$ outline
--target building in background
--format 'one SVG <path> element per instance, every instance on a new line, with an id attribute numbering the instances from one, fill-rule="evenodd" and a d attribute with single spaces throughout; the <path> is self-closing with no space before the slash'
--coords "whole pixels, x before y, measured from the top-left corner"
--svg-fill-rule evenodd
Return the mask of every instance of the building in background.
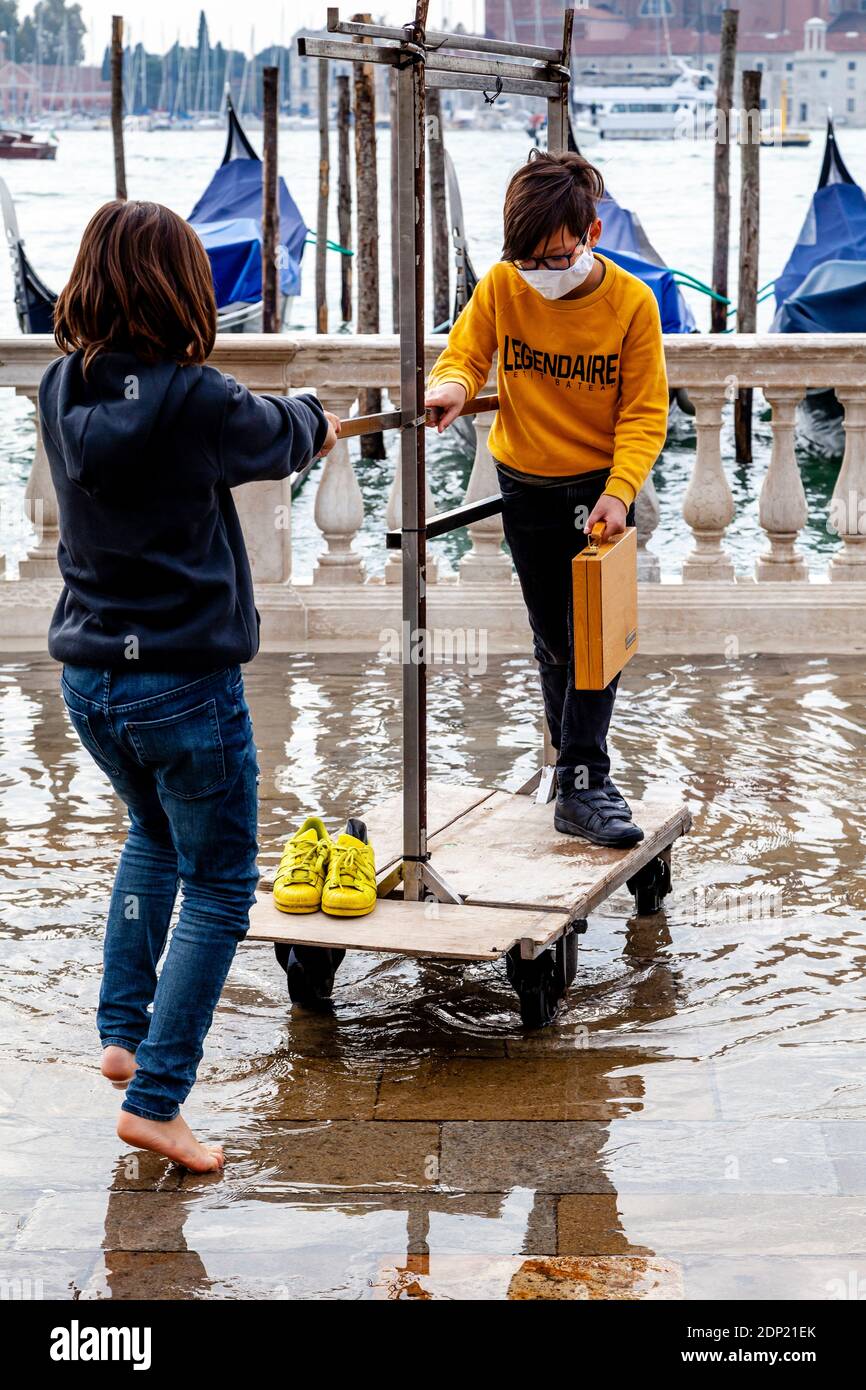
<path id="1" fill-rule="evenodd" d="M 837 123 L 866 126 L 866 0 L 739 0 L 737 72 L 752 68 L 762 71 L 762 105 L 769 115 L 780 112 L 784 99 L 789 126 L 820 129 L 830 108 Z M 598 72 L 610 78 L 612 85 L 638 72 L 657 72 L 670 68 L 673 58 L 717 76 L 721 14 L 726 5 L 715 0 L 613 0 L 608 4 L 595 3 L 575 13 L 573 63 L 577 79 L 581 72 Z M 555 46 L 561 39 L 563 5 L 557 0 L 486 0 L 485 23 L 487 36 Z"/>
<path id="2" fill-rule="evenodd" d="M 19 63 L 0 59 L 0 118 L 6 124 L 39 108 L 39 85 L 34 76 L 32 68 Z"/>

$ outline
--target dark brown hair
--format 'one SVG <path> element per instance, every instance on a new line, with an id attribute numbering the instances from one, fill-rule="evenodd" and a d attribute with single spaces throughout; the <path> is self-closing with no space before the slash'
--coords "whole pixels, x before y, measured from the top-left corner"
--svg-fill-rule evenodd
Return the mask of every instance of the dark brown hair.
<path id="1" fill-rule="evenodd" d="M 84 372 L 97 354 L 107 351 L 128 351 L 145 361 L 172 360 L 184 365 L 204 362 L 213 348 L 217 321 L 212 272 L 204 245 L 189 224 L 165 206 L 145 201 L 112 201 L 102 206 L 91 219 L 83 235 L 72 273 L 55 306 L 54 329 L 56 343 L 65 352 L 84 349 Z"/>
<path id="2" fill-rule="evenodd" d="M 504 235 L 502 258 L 508 262 L 532 258 L 539 243 L 544 243 L 563 226 L 576 237 L 583 237 L 596 217 L 596 204 L 605 191 L 601 172 L 577 153 L 570 151 L 555 154 L 532 150 L 527 161 L 512 178 L 507 189 L 504 206 Z"/>

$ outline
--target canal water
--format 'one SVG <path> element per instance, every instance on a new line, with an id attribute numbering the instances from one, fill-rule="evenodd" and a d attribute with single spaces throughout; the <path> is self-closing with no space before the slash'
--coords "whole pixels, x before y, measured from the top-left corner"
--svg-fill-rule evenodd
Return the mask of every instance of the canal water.
<path id="1" fill-rule="evenodd" d="M 711 267 L 713 152 L 711 143 L 674 141 L 661 143 L 619 142 L 588 145 L 584 153 L 598 164 L 614 197 L 640 215 L 647 233 L 669 265 L 707 281 Z M 82 231 L 94 209 L 113 194 L 113 167 L 109 132 L 62 132 L 56 161 L 0 164 L 17 206 L 20 226 L 34 267 L 50 287 L 60 288 L 68 276 Z M 501 202 L 509 176 L 526 157 L 530 142 L 521 131 L 448 131 L 445 137 L 460 179 L 470 251 L 477 270 L 484 271 L 498 257 L 501 241 Z M 129 195 L 161 200 L 187 216 L 220 160 L 225 138 L 217 131 L 195 132 L 129 132 L 126 137 Z M 759 282 L 764 285 L 780 273 L 803 220 L 820 171 L 824 136 L 817 131 L 809 148 L 764 150 L 761 157 L 762 209 Z M 0 393 L 0 549 L 6 550 L 11 575 L 33 536 L 20 517 L 20 502 L 32 455 L 33 437 L 29 404 Z M 757 495 L 768 463 L 770 432 L 765 403 L 758 397 L 754 464 L 734 465 L 731 420 L 725 420 L 724 456 L 738 512 L 729 534 L 730 549 L 740 573 L 751 573 L 756 549 L 764 543 L 757 516 Z M 655 472 L 663 516 L 655 544 L 665 576 L 676 574 L 691 539 L 679 513 L 694 454 L 694 428 L 681 416 Z M 839 541 L 825 529 L 826 510 L 840 461 L 815 458 L 804 444 L 799 453 L 810 517 L 802 542 L 812 570 L 821 570 Z M 315 224 L 318 170 L 318 133 L 311 131 L 284 131 L 280 137 L 280 168 L 309 226 Z M 358 464 L 365 506 L 365 527 L 357 543 L 372 574 L 385 564 L 381 533 L 394 460 L 393 453 L 387 462 Z M 470 465 L 447 435 L 431 447 L 430 481 L 437 507 L 462 500 Z M 389 132 L 379 131 L 381 328 L 391 331 Z M 321 542 L 313 521 L 315 473 L 298 501 L 294 551 L 297 575 L 309 575 Z M 308 249 L 301 294 L 293 306 L 292 328 L 311 332 L 314 322 L 312 249 Z M 866 183 L 866 130 L 839 129 L 839 144 L 855 178 Z M 17 334 L 9 269 L 0 265 L 0 334 Z M 339 329 L 339 257 L 329 257 L 329 291 L 332 330 Z M 433 546 L 444 562 L 454 564 L 467 540 L 463 532 Z M 686 291 L 701 330 L 708 328 L 709 313 L 707 297 Z M 772 296 L 759 310 L 759 330 L 768 328 L 773 310 Z M 730 285 L 736 286 L 736 225 L 732 227 Z M 734 151 L 732 188 L 738 188 L 738 151 Z M 334 198 L 330 235 L 338 240 Z M 332 168 L 336 168 L 336 132 L 332 132 Z"/>
<path id="2" fill-rule="evenodd" d="M 861 660 L 758 657 L 735 661 L 639 658 L 626 669 L 612 740 L 615 774 L 630 796 L 663 790 L 685 796 L 696 823 L 674 850 L 674 888 L 661 915 L 636 921 L 624 889 L 591 916 L 575 985 L 555 1027 L 525 1036 L 501 964 L 455 965 L 350 953 L 338 974 L 332 1018 L 291 1011 L 269 945 L 243 945 L 233 966 L 187 1112 L 192 1128 L 227 1145 L 225 1175 L 196 1177 L 124 1148 L 112 1135 L 118 1095 L 99 1077 L 94 1021 L 104 916 L 122 833 L 120 806 L 68 727 L 49 660 L 7 661 L 0 669 L 0 1279 L 6 1292 L 56 1298 L 862 1298 L 866 1292 L 866 1041 L 864 1002 L 866 899 L 866 725 Z M 322 812 L 331 829 L 398 785 L 400 669 L 363 654 L 260 656 L 246 674 L 261 762 L 261 867 L 272 867 L 285 836 L 307 812 Z M 431 676 L 430 778 L 515 788 L 536 765 L 539 703 L 532 662 L 513 656 L 491 658 L 485 672 L 444 664 Z"/>

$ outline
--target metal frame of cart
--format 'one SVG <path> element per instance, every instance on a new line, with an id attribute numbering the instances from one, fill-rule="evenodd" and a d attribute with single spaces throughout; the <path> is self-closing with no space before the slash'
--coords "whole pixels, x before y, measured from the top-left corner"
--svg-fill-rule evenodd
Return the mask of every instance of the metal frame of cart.
<path id="1" fill-rule="evenodd" d="M 400 429 L 403 672 L 403 778 L 400 849 L 393 853 L 395 805 L 389 801 L 366 816 L 379 859 L 379 903 L 373 918 L 350 922 L 281 915 L 262 894 L 254 911 L 251 937 L 292 944 L 300 965 L 292 998 L 308 1002 L 331 991 L 335 958 L 348 947 L 465 959 L 494 959 L 504 953 L 526 1023 L 547 1023 L 576 969 L 576 933 L 584 929 L 586 912 L 625 881 L 636 894 L 638 910 L 657 910 L 669 885 L 669 844 L 689 827 L 688 813 L 680 804 L 655 808 L 650 835 L 632 851 L 599 851 L 586 844 L 574 847 L 574 892 L 524 889 L 518 901 L 503 900 L 492 887 L 477 893 L 467 879 L 466 855 L 455 854 L 453 828 L 476 857 L 486 834 L 509 836 L 509 802 L 521 801 L 521 828 L 532 800 L 481 788 L 466 801 L 466 789 L 434 787 L 437 798 L 444 798 L 431 827 L 428 814 L 426 540 L 500 511 L 501 499 L 494 496 L 427 520 L 425 507 L 424 314 L 425 274 L 425 89 L 434 87 L 481 91 L 494 101 L 501 91 L 536 96 L 547 101 L 548 149 L 566 149 L 573 9 L 564 10 L 562 44 L 558 49 L 427 30 L 428 0 L 417 0 L 414 20 L 402 27 L 340 21 L 337 9 L 328 9 L 327 30 L 344 38 L 299 38 L 299 54 L 320 59 L 385 64 L 396 70 L 397 145 L 399 314 L 401 367 L 399 411 L 352 422 L 345 435 L 392 428 Z M 538 772 L 521 791 L 539 790 L 539 803 L 552 795 L 553 768 Z M 532 833 L 540 851 L 549 831 L 543 805 L 536 803 Z M 496 408 L 493 397 L 476 399 L 465 411 Z M 504 844 L 503 874 L 513 851 L 513 842 Z M 392 898 L 402 882 L 402 897 Z"/>
<path id="2" fill-rule="evenodd" d="M 547 99 L 548 149 L 567 148 L 567 102 L 574 9 L 564 11 L 562 48 L 512 44 L 473 36 L 426 31 L 427 1 L 418 0 L 414 21 L 402 28 L 340 21 L 337 9 L 328 9 L 328 31 L 371 41 L 362 43 L 300 38 L 299 53 L 313 57 L 389 64 L 396 71 L 397 107 L 399 275 L 399 318 L 401 349 L 400 411 L 402 510 L 402 632 L 413 634 L 415 644 L 426 642 L 426 555 L 424 367 L 425 223 L 425 91 L 427 87 L 521 93 Z M 405 898 L 418 901 L 427 889 L 442 901 L 459 902 L 461 897 L 434 870 L 428 845 L 427 798 L 426 659 L 412 660 L 403 652 L 403 787 L 404 809 L 403 880 Z M 458 509 L 450 518 L 450 530 L 477 518 Z"/>

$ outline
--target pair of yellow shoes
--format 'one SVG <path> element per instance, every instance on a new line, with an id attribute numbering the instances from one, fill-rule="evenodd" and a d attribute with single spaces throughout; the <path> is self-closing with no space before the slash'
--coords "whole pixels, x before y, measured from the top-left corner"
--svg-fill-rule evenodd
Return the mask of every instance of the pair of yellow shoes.
<path id="1" fill-rule="evenodd" d="M 349 819 L 345 832 L 332 841 L 321 819 L 310 816 L 286 843 L 273 886 L 273 897 L 278 910 L 289 913 L 309 913 L 321 910 L 330 915 L 345 917 L 363 916 L 373 911 L 377 898 L 374 852 L 368 840 L 364 821 Z"/>

